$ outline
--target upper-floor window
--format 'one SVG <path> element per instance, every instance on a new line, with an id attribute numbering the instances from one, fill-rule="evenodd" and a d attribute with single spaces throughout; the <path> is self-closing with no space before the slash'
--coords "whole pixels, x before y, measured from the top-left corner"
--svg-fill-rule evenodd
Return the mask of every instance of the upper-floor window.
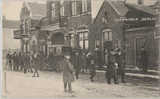
<path id="1" fill-rule="evenodd" d="M 112 31 L 109 29 L 105 29 L 103 32 L 103 37 L 104 41 L 112 41 Z"/>
<path id="2" fill-rule="evenodd" d="M 88 49 L 89 45 L 88 35 L 88 31 L 81 31 L 83 32 L 79 32 L 79 44 L 82 50 L 83 49 Z"/>
<path id="3" fill-rule="evenodd" d="M 52 17 L 55 17 L 55 3 L 52 3 L 51 6 L 51 13 Z"/>
<path id="4" fill-rule="evenodd" d="M 61 7 L 60 8 L 60 12 L 61 16 L 64 16 L 64 0 L 61 0 L 60 3 Z"/>
<path id="5" fill-rule="evenodd" d="M 73 16 L 77 15 L 77 8 L 76 4 L 77 6 L 77 1 L 75 0 L 73 0 L 71 6 L 72 4 L 72 14 Z"/>
<path id="6" fill-rule="evenodd" d="M 87 12 L 87 0 L 82 0 L 82 12 Z"/>

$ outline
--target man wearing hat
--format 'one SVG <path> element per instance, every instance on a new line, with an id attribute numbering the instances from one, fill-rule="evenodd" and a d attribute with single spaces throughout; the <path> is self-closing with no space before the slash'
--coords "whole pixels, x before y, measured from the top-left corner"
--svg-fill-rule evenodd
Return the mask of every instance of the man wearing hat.
<path id="1" fill-rule="evenodd" d="M 108 84 L 110 84 L 112 79 L 114 79 L 114 83 L 117 84 L 118 84 L 118 74 L 117 76 L 118 65 L 116 61 L 116 51 L 115 53 L 114 49 L 111 49 L 109 53 L 109 58 L 108 56 L 109 61 L 108 64 L 109 64 L 107 68 L 107 75 L 106 73 Z"/>
<path id="2" fill-rule="evenodd" d="M 64 57 L 60 64 L 63 69 L 63 76 L 64 90 L 65 92 L 69 91 L 67 92 L 72 92 L 72 85 L 71 84 L 74 80 L 74 73 L 73 75 L 74 71 L 74 68 L 72 64 L 71 63 L 70 58 L 71 58 L 69 54 L 64 53 Z M 68 86 L 68 91 L 67 89 Z"/>

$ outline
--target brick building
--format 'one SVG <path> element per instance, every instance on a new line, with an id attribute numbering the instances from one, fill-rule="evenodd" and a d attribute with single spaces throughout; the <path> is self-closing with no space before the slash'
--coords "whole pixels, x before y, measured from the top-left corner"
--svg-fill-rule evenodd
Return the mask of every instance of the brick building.
<path id="1" fill-rule="evenodd" d="M 156 46 L 155 53 L 156 51 L 156 56 L 155 54 L 156 59 L 156 63 L 159 67 L 160 65 L 160 1 L 157 1 L 154 5 L 150 6 L 156 11 L 156 19 L 155 32 L 154 38 Z"/>
<path id="2" fill-rule="evenodd" d="M 126 52 L 126 64 L 132 66 L 139 66 L 140 64 L 140 51 L 142 47 L 144 47 L 148 54 L 149 62 L 148 61 L 149 66 L 155 65 L 155 54 L 154 50 L 155 48 L 154 37 L 155 15 L 155 11 L 148 7 L 143 5 L 144 4 L 140 2 L 138 5 L 126 3 L 127 2 L 117 1 L 113 1 L 105 0 L 102 5 L 94 21 L 91 31 L 92 35 L 91 37 L 92 39 L 90 43 L 91 47 L 91 49 L 96 49 L 96 47 L 98 47 L 100 51 L 99 56 L 98 56 L 101 61 L 102 64 L 107 63 L 107 52 L 107 48 L 111 48 L 109 46 L 113 48 L 117 47 L 124 48 L 125 48 Z"/>
<path id="3" fill-rule="evenodd" d="M 64 0 L 58 0 L 60 1 L 54 0 L 48 0 L 46 6 L 47 4 L 47 16 L 41 20 L 41 28 L 42 36 L 43 34 L 46 40 L 47 38 L 47 53 L 54 53 L 54 55 L 61 54 L 62 54 L 62 48 L 66 46 L 69 47 L 75 48 L 88 49 L 89 47 L 88 41 L 89 42 L 88 38 L 89 32 L 90 34 L 89 27 L 91 23 L 91 0 L 68 0 L 70 1 Z"/>

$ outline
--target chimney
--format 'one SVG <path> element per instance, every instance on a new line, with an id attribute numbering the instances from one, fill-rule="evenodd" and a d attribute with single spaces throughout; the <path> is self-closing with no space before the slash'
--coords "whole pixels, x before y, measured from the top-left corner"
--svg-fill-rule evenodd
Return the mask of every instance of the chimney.
<path id="1" fill-rule="evenodd" d="M 138 5 L 143 5 L 144 4 L 144 0 L 138 0 L 137 4 L 138 2 Z"/>

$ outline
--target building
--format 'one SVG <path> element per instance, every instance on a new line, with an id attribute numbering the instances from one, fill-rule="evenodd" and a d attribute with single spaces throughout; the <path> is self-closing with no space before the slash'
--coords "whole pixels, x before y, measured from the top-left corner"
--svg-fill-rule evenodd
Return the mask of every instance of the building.
<path id="1" fill-rule="evenodd" d="M 89 29 L 92 19 L 91 18 L 91 0 L 68 0 L 70 1 L 64 0 L 59 0 L 61 1 L 53 0 L 48 0 L 47 3 L 47 16 L 42 20 L 41 21 L 41 31 L 47 36 L 44 36 L 46 40 L 47 38 L 47 44 L 48 54 L 50 53 L 54 53 L 54 55 L 58 55 L 62 54 L 62 51 L 63 47 L 68 47 L 85 49 L 88 50 L 89 48 L 89 46 L 88 41 L 89 43 L 88 36 L 90 32 Z"/>
<path id="2" fill-rule="evenodd" d="M 150 6 L 156 11 L 156 20 L 155 31 L 154 40 L 155 38 L 156 50 L 155 48 L 156 56 L 155 54 L 156 58 L 156 65 L 160 66 L 160 1 L 157 1 L 154 5 Z"/>
<path id="3" fill-rule="evenodd" d="M 14 30 L 18 29 L 20 24 L 21 23 L 17 20 L 9 20 L 4 17 L 6 16 L 3 16 L 2 24 L 3 22 L 2 26 L 3 30 L 2 29 L 3 33 L 3 49 L 7 50 L 12 49 L 19 49 L 20 47 L 20 41 L 18 40 L 13 39 L 14 35 L 13 34 Z M 12 42 L 12 44 L 9 43 Z"/>
<path id="4" fill-rule="evenodd" d="M 92 35 L 91 44 L 91 49 L 96 49 L 97 47 L 100 51 L 99 55 L 102 65 L 108 62 L 107 54 L 110 47 L 111 48 L 117 48 L 117 47 L 125 49 L 126 54 L 125 52 L 126 65 L 133 66 L 139 66 L 140 64 L 140 52 L 142 47 L 144 47 L 148 54 L 149 61 L 148 62 L 149 66 L 155 65 L 155 55 L 154 51 L 155 47 L 154 41 L 155 11 L 148 7 L 143 5 L 141 1 L 138 5 L 132 4 L 131 4 L 121 1 L 113 1 L 105 0 L 102 5 L 93 23 L 93 25 L 91 31 Z"/>
<path id="5" fill-rule="evenodd" d="M 46 5 L 44 4 L 32 2 L 24 2 L 22 8 L 21 7 L 20 18 L 20 24 L 19 29 L 14 31 L 14 37 L 15 39 L 19 39 L 21 42 L 21 51 L 24 52 L 34 52 L 39 51 L 40 48 L 39 43 L 40 42 L 39 39 L 39 34 L 40 20 L 44 17 L 46 16 Z"/>

